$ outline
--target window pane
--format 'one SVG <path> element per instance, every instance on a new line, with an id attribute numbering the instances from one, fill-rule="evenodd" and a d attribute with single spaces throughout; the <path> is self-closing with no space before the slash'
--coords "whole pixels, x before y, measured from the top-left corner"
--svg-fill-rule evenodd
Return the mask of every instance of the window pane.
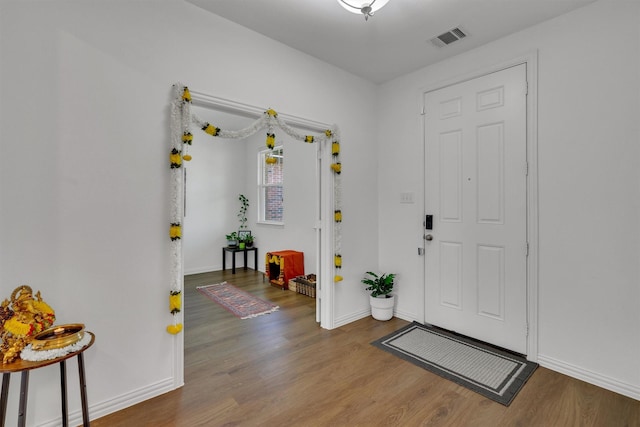
<path id="1" fill-rule="evenodd" d="M 279 223 L 283 223 L 284 199 L 283 201 L 284 183 L 284 148 L 281 146 L 271 150 L 262 150 L 259 154 L 259 168 L 258 175 L 260 178 L 258 182 L 260 198 L 259 217 L 260 221 Z M 266 159 L 270 157 L 275 160 L 275 163 L 267 163 Z"/>
<path id="2" fill-rule="evenodd" d="M 271 157 L 275 158 L 277 161 L 276 163 L 267 165 L 262 169 L 264 170 L 263 183 L 264 185 L 281 184 L 283 183 L 283 149 L 276 149 L 271 153 Z"/>
<path id="3" fill-rule="evenodd" d="M 265 220 L 268 221 L 283 222 L 283 186 L 270 186 L 265 188 Z"/>

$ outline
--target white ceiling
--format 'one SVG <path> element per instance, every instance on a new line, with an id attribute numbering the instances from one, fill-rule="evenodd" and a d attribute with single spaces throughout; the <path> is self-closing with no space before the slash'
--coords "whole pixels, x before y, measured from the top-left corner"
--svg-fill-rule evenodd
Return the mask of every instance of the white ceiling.
<path id="1" fill-rule="evenodd" d="M 363 16 L 348 12 L 339 5 L 337 0 L 186 0 L 206 10 L 373 82 L 381 83 L 455 55 L 588 4 L 596 0 L 392 0 L 366 22 Z M 455 27 L 461 27 L 469 36 L 443 48 L 435 47 L 429 40 Z M 369 0 L 349 0 L 353 3 Z"/>

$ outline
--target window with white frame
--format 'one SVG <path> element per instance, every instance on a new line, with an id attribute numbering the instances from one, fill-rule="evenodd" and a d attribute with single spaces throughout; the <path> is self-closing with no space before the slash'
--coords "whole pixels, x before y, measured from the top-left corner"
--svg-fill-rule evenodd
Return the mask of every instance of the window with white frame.
<path id="1" fill-rule="evenodd" d="M 284 182 L 283 178 L 284 156 L 284 151 L 282 146 L 278 146 L 271 150 L 263 150 L 258 153 L 258 190 L 260 203 L 259 206 L 259 221 L 265 223 L 280 224 L 284 224 Z"/>

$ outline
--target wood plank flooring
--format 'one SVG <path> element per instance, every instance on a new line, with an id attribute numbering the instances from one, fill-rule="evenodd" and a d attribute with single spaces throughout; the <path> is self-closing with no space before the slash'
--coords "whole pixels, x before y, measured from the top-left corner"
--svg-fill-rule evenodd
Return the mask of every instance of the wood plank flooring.
<path id="1" fill-rule="evenodd" d="M 234 276 L 228 271 L 194 275 L 185 277 L 185 387 L 91 422 L 93 426 L 471 426 L 640 426 L 640 402 L 543 368 L 538 369 L 509 407 L 505 407 L 374 347 L 369 343 L 409 323 L 395 318 L 385 323 L 366 318 L 331 331 L 321 329 L 315 322 L 315 299 L 270 286 L 257 271 L 239 269 Z M 196 286 L 225 281 L 281 306 L 278 312 L 242 321 L 195 290 Z"/>

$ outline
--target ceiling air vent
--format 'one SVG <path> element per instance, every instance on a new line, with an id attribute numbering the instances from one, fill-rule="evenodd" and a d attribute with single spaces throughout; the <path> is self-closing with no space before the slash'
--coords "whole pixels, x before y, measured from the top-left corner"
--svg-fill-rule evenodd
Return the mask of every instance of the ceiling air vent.
<path id="1" fill-rule="evenodd" d="M 461 39 L 467 37 L 466 33 L 458 27 L 456 27 L 438 36 L 431 39 L 431 42 L 438 47 L 443 47 L 448 45 Z"/>

